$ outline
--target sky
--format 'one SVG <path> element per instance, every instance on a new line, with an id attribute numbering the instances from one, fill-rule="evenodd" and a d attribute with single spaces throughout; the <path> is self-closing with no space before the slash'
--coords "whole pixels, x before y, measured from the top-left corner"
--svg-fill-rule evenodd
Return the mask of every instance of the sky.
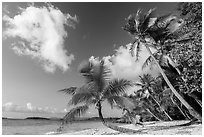
<path id="1" fill-rule="evenodd" d="M 80 2 L 76 3 L 63 2 L 55 3 L 8 3 L 4 2 L 2 5 L 2 29 L 3 33 L 2 40 L 2 116 L 9 117 L 21 118 L 29 116 L 62 117 L 71 108 L 66 106 L 70 97 L 56 91 L 73 86 L 80 87 L 85 82 L 78 72 L 78 67 L 80 63 L 86 60 L 96 60 L 104 58 L 111 69 L 112 73 L 115 78 L 125 78 L 131 80 L 137 80 L 139 75 L 143 72 L 140 67 L 142 63 L 148 55 L 144 49 L 142 54 L 144 56 L 140 62 L 135 63 L 135 59 L 129 54 L 130 44 L 133 40 L 131 36 L 121 28 L 124 24 L 126 19 L 131 13 L 135 13 L 139 9 L 145 11 L 156 7 L 157 11 L 157 15 L 162 15 L 175 11 L 177 3 L 148 3 L 150 2 L 140 3 L 136 2 L 132 3 L 93 3 L 89 2 L 85 3 Z M 103 107 L 103 112 L 105 117 L 121 115 L 121 111 L 116 109 L 112 110 L 108 104 L 104 102 Z M 92 106 L 86 116 L 97 116 L 97 112 Z"/>

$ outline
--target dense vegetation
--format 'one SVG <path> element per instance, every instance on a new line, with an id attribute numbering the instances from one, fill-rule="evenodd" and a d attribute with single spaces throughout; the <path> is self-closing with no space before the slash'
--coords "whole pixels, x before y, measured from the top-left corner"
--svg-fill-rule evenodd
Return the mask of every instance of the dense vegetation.
<path id="1" fill-rule="evenodd" d="M 173 78 L 175 87 L 194 108 L 195 110 L 199 112 L 199 114 L 202 114 L 202 3 L 180 3 L 178 9 L 182 18 L 184 19 L 185 23 L 181 30 L 177 33 L 182 36 L 185 35 L 185 38 L 186 37 L 184 41 L 179 41 L 171 44 L 171 48 L 167 48 L 169 49 L 169 55 L 175 60 L 176 60 L 182 70 L 181 76 L 176 78 Z"/>
<path id="2" fill-rule="evenodd" d="M 146 49 L 149 51 L 150 57 L 146 61 L 142 67 L 147 67 L 151 63 L 157 66 L 161 74 L 161 83 L 160 87 L 153 85 L 153 88 L 151 82 L 150 82 L 146 88 L 149 93 L 148 101 L 151 97 L 157 105 L 161 108 L 159 101 L 166 102 L 163 111 L 170 121 L 171 117 L 167 114 L 169 113 L 171 115 L 176 114 L 177 118 L 175 119 L 181 119 L 185 118 L 189 119 L 193 117 L 201 120 L 202 111 L 201 88 L 201 84 L 202 80 L 201 76 L 202 62 L 201 58 L 202 50 L 201 27 L 202 23 L 201 18 L 201 3 L 180 3 L 178 9 L 180 15 L 166 15 L 159 17 L 154 17 L 154 9 L 149 10 L 146 14 L 141 14 L 141 11 L 137 11 L 136 15 L 132 14 L 127 18 L 127 22 L 124 29 L 134 36 L 135 40 L 132 45 L 131 53 L 135 54 L 136 62 L 139 58 L 140 47 L 145 45 Z M 160 95 L 165 94 L 165 90 L 170 92 L 168 98 Z M 157 50 L 157 52 L 153 53 L 149 50 L 149 46 Z M 165 113 L 165 107 L 166 109 L 168 113 Z M 147 38 L 151 40 L 147 41 Z M 159 94 L 158 91 L 162 91 Z M 175 105 L 171 105 L 172 102 Z M 143 85 L 142 89 L 145 87 Z M 169 87 L 171 89 L 166 89 Z M 172 95 L 171 90 L 173 93 Z"/>

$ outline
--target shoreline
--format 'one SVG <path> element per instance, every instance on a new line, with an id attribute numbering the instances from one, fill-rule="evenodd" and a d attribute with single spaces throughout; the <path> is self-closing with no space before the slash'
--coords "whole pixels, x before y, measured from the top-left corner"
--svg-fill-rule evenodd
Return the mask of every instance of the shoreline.
<path id="1" fill-rule="evenodd" d="M 133 129 L 140 132 L 133 134 L 146 135 L 202 135 L 202 124 L 195 124 L 188 126 L 177 126 L 188 122 L 190 121 L 184 120 L 181 121 L 165 121 L 159 122 L 161 121 L 148 122 L 144 122 L 144 126 L 138 125 L 128 124 L 120 127 L 122 127 L 132 129 Z M 102 128 L 100 128 L 86 129 L 84 130 L 71 132 L 59 133 L 54 132 L 46 133 L 47 135 L 51 135 L 55 134 L 60 135 L 129 135 L 134 133 L 122 133 L 111 129 L 106 127 Z"/>

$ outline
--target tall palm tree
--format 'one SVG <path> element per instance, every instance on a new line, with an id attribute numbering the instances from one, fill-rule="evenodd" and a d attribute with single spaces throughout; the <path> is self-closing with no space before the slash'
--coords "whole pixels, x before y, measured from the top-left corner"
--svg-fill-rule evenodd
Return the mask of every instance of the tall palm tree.
<path id="1" fill-rule="evenodd" d="M 123 28 L 123 29 L 127 31 L 134 36 L 135 40 L 132 45 L 131 52 L 136 56 L 136 60 L 138 60 L 139 55 L 138 55 L 141 48 L 141 46 L 145 46 L 152 59 L 158 68 L 165 81 L 170 88 L 171 90 L 174 94 L 188 110 L 191 115 L 197 119 L 202 120 L 202 116 L 197 113 L 189 104 L 175 89 L 167 77 L 160 65 L 157 61 L 149 47 L 153 47 L 155 49 L 163 49 L 165 40 L 172 38 L 175 39 L 186 40 L 186 35 L 182 36 L 182 37 L 177 34 L 178 30 L 183 26 L 184 22 L 184 21 L 176 16 L 171 14 L 159 17 L 154 17 L 154 9 L 150 9 L 146 14 L 141 14 L 141 10 L 138 10 L 135 16 L 131 15 L 127 18 L 127 22 Z"/>
<path id="2" fill-rule="evenodd" d="M 62 92 L 72 95 L 72 97 L 68 104 L 76 106 L 72 109 L 64 116 L 62 124 L 73 121 L 76 117 L 86 113 L 90 105 L 94 105 L 98 112 L 99 117 L 104 125 L 108 127 L 117 131 L 124 132 L 135 132 L 137 131 L 133 130 L 116 126 L 106 122 L 104 118 L 103 119 L 102 108 L 102 104 L 106 99 L 112 107 L 116 104 L 123 106 L 121 105 L 127 104 L 131 105 L 132 103 L 126 98 L 122 96 L 128 88 L 132 86 L 132 84 L 130 81 L 123 79 L 118 79 L 110 80 L 110 70 L 104 65 L 104 61 L 103 60 L 96 63 L 97 62 L 88 62 L 84 64 L 80 70 L 80 72 L 85 79 L 86 79 L 86 83 L 81 87 L 80 88 L 74 87 L 72 87 L 60 90 Z"/>
<path id="3" fill-rule="evenodd" d="M 154 96 L 154 93 L 153 88 L 158 85 L 155 84 L 157 84 L 155 79 L 149 74 L 145 74 L 142 76 L 140 76 L 140 82 L 142 83 L 135 83 L 136 86 L 140 86 L 142 89 L 141 88 L 142 92 L 146 92 L 146 96 L 148 96 L 145 98 L 151 98 L 157 105 L 163 113 L 167 116 L 169 120 L 173 120 L 168 114 L 165 110 L 160 104 Z"/>

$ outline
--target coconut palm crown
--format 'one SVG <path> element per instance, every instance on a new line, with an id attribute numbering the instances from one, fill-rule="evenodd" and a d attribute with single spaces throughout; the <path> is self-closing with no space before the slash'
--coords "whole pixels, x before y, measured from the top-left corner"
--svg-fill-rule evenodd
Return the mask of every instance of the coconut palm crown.
<path id="1" fill-rule="evenodd" d="M 72 87 L 60 90 L 60 92 L 64 92 L 64 93 L 72 95 L 72 97 L 68 104 L 74 106 L 72 105 L 76 106 L 70 110 L 64 117 L 63 120 L 63 124 L 69 122 L 73 121 L 75 118 L 83 114 L 85 114 L 91 105 L 95 105 L 95 107 L 98 111 L 99 116 L 103 123 L 107 126 L 103 117 L 102 112 L 102 102 L 106 100 L 112 106 L 110 107 L 117 106 L 124 106 L 128 104 L 130 104 L 135 105 L 125 97 L 122 96 L 129 87 L 133 86 L 133 85 L 130 81 L 123 79 L 115 79 L 111 80 L 110 78 L 111 74 L 109 69 L 105 65 L 103 59 L 102 61 L 94 62 L 89 61 L 89 62 L 84 63 L 80 69 L 80 72 L 82 76 L 86 79 L 86 83 L 82 86 L 78 88 L 76 87 Z M 115 127 L 108 125 L 109 128 L 115 129 Z M 116 129 L 120 130 L 119 128 Z"/>
<path id="2" fill-rule="evenodd" d="M 157 17 L 155 17 L 155 7 L 154 9 L 150 9 L 146 14 L 142 14 L 142 11 L 140 10 L 137 11 L 135 15 L 133 14 L 132 14 L 126 19 L 126 23 L 123 28 L 125 30 L 136 37 L 141 37 L 141 36 L 145 37 L 149 36 L 153 38 L 155 42 L 159 42 L 157 41 L 163 42 L 174 35 L 176 36 L 177 33 L 176 32 L 182 27 L 184 23 L 183 19 L 180 18 L 176 15 L 168 14 L 163 16 Z"/>

